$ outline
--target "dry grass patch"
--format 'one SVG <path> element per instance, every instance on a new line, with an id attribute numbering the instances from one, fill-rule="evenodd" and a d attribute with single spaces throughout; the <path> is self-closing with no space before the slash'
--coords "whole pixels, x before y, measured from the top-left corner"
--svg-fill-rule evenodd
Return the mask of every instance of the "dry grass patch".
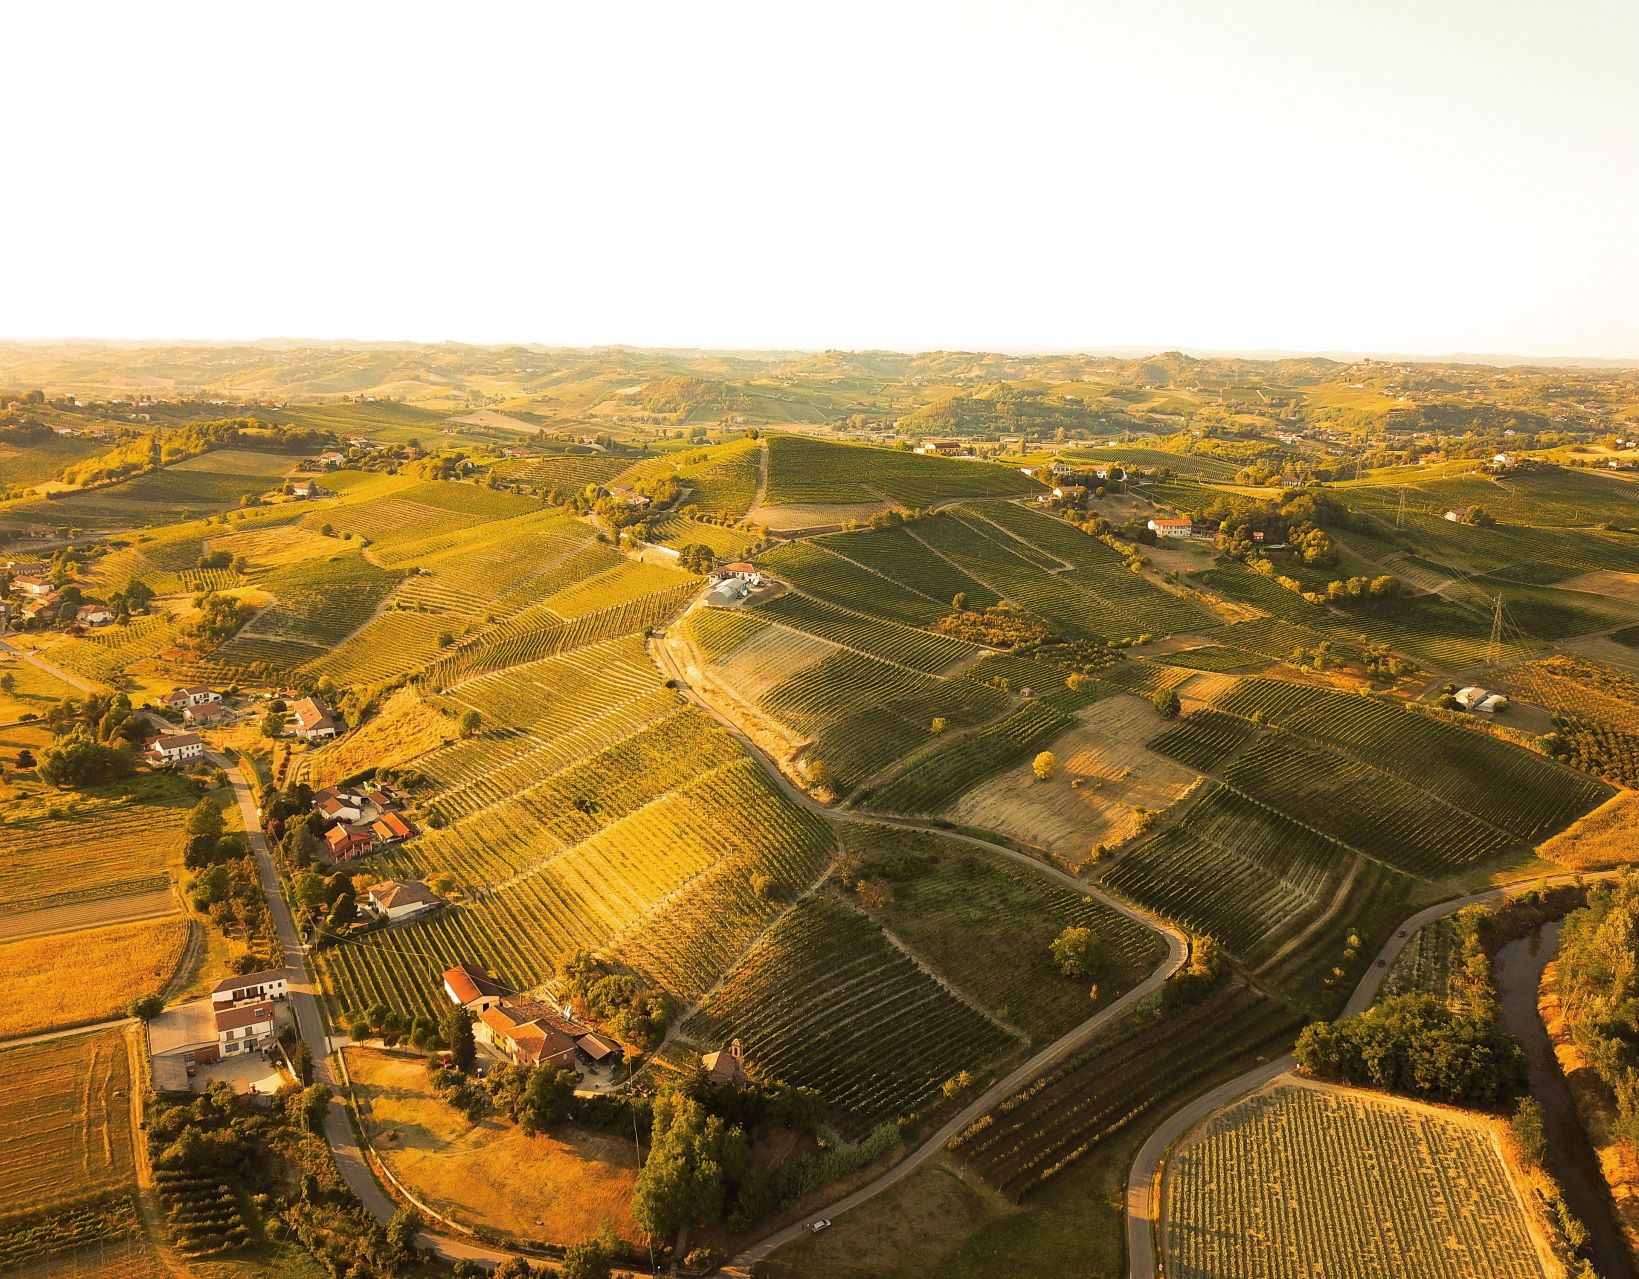
<path id="1" fill-rule="evenodd" d="M 127 923 L 0 943 L 0 1039 L 103 1020 L 121 1014 L 126 1004 L 137 995 L 160 990 L 175 973 L 187 940 L 187 922 L 179 916 Z"/>
<path id="2" fill-rule="evenodd" d="M 366 1049 L 347 1048 L 347 1064 L 362 1103 L 370 1140 L 393 1173 L 430 1205 L 467 1226 L 486 1226 L 521 1238 L 566 1243 L 593 1237 L 604 1221 L 622 1238 L 637 1239 L 641 1234 L 629 1211 L 638 1166 L 630 1138 L 572 1126 L 530 1139 L 510 1123 L 490 1117 L 474 1125 L 429 1091 L 424 1060 Z"/>
<path id="3" fill-rule="evenodd" d="M 328 784 L 371 767 L 386 769 L 401 767 L 458 736 L 458 727 L 453 719 L 425 702 L 414 688 L 404 688 L 388 699 L 376 716 L 310 756 L 306 776 L 315 785 Z"/>
<path id="4" fill-rule="evenodd" d="M 1639 573 L 1610 570 L 1595 570 L 1580 574 L 1555 584 L 1557 588 L 1599 595 L 1608 598 L 1622 600 L 1639 606 Z"/>
<path id="5" fill-rule="evenodd" d="M 1639 860 L 1639 791 L 1619 790 L 1602 805 L 1583 816 L 1562 832 L 1537 847 L 1537 855 L 1543 859 L 1573 870 L 1616 864 L 1631 864 Z"/>
<path id="6" fill-rule="evenodd" d="M 1117 844 L 1138 832 L 1137 808 L 1160 812 L 1182 796 L 1195 780 L 1195 773 L 1146 749 L 1143 744 L 1161 730 L 1165 723 L 1146 700 L 1128 696 L 1105 698 L 1080 714 L 1081 723 L 1048 745 L 1058 762 L 1058 772 L 1044 783 L 1035 779 L 1029 758 L 971 790 L 943 813 L 961 824 L 1008 835 L 1074 860 L 1083 859 L 1095 844 Z"/>

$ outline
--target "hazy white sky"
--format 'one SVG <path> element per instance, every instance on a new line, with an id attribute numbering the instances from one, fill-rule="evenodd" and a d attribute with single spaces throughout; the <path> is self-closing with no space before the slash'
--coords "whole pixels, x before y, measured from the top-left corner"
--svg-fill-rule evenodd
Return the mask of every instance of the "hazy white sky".
<path id="1" fill-rule="evenodd" d="M 231 338 L 294 336 L 778 347 L 1084 347 L 1114 345 L 1639 356 L 1639 7 L 1630 0 L 1300 0 L 933 3 L 414 3 L 29 3 L 0 6 L 5 72 L 0 335 Z"/>

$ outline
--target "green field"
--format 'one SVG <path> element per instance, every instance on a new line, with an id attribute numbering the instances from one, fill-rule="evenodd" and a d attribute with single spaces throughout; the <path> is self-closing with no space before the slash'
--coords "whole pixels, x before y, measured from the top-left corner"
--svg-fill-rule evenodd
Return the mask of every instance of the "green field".
<path id="1" fill-rule="evenodd" d="M 920 456 L 909 452 L 830 443 L 803 436 L 776 435 L 769 438 L 769 473 L 765 503 L 771 506 L 801 504 L 844 504 L 885 502 L 904 507 L 923 507 L 957 498 L 1005 496 L 1039 491 L 1040 486 L 1014 469 L 1003 465 Z"/>

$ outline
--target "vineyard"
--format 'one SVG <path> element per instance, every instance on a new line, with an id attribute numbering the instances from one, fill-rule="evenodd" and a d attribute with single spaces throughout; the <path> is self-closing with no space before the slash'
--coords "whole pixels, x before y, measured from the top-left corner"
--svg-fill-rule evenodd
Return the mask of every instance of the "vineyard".
<path id="1" fill-rule="evenodd" d="M 946 991 L 861 914 L 822 896 L 802 901 L 774 925 L 683 1028 L 696 1044 L 717 1046 L 740 1037 L 752 1075 L 816 1088 L 829 1100 L 829 1120 L 845 1137 L 858 1138 L 885 1121 L 906 1119 L 940 1102 L 942 1084 L 964 1069 L 977 1070 L 1018 1046 L 1014 1037 Z"/>
<path id="2" fill-rule="evenodd" d="M 860 445 L 830 443 L 804 436 L 776 435 L 768 438 L 769 470 L 766 505 L 860 503 L 885 500 L 906 507 L 922 507 L 959 497 L 1000 497 L 1040 490 L 1038 485 L 1012 468 L 997 464 L 930 457 Z"/>
<path id="3" fill-rule="evenodd" d="M 33 1259 L 133 1234 L 139 1230 L 134 1204 L 135 1180 L 130 1108 L 131 1075 L 124 1030 L 110 1030 L 0 1051 L 0 1068 L 12 1084 L 0 1109 L 0 1269 L 9 1269 Z"/>
<path id="4" fill-rule="evenodd" d="M 890 781 L 870 792 L 861 792 L 856 799 L 874 810 L 887 813 L 922 813 L 938 811 L 974 784 L 1045 745 L 1073 725 L 1071 717 L 1046 701 L 1031 699 L 995 724 L 947 743 L 935 742 L 905 760 L 904 766 Z"/>
<path id="5" fill-rule="evenodd" d="M 1423 1279 L 1540 1279 L 1543 1272 L 1526 1215 L 1484 1119 L 1379 1097 L 1282 1082 L 1215 1115 L 1168 1161 L 1162 1254 L 1167 1275 L 1184 1279 L 1244 1279 L 1274 1275 L 1415 1275 Z"/>
<path id="6" fill-rule="evenodd" d="M 236 507 L 243 495 L 257 496 L 278 485 L 284 475 L 294 468 L 295 459 L 292 455 L 246 449 L 219 449 L 98 489 L 70 492 L 49 501 L 26 502 L 11 509 L 11 515 L 24 520 L 41 520 L 96 531 L 140 528 L 152 525 L 172 524 Z"/>
<path id="7" fill-rule="evenodd" d="M 911 587 L 884 577 L 844 556 L 847 534 L 834 543 L 835 551 L 822 541 L 792 541 L 761 557 L 759 566 L 789 582 L 805 594 L 848 608 L 866 608 L 877 614 L 911 626 L 930 625 L 951 611 L 950 596 L 939 599 L 916 587 Z"/>
<path id="8" fill-rule="evenodd" d="M 757 605 L 753 612 L 799 630 L 803 630 L 846 647 L 930 674 L 939 674 L 955 662 L 978 651 L 973 646 L 961 641 L 922 631 L 793 593 Z"/>
<path id="9" fill-rule="evenodd" d="M 1260 735 L 1252 721 L 1203 708 L 1189 714 L 1148 743 L 1150 749 L 1170 757 L 1202 773 L 1215 773 Z"/>
<path id="10" fill-rule="evenodd" d="M 901 827 L 851 825 L 843 828 L 844 856 L 856 864 L 857 877 L 887 885 L 886 900 L 867 911 L 926 963 L 1002 1021 L 1021 1027 L 1038 1043 L 1061 1034 L 1125 992 L 1155 967 L 1163 954 L 1159 937 L 1149 926 L 1093 898 L 1054 881 L 1041 872 L 974 845 Z M 1052 961 L 1048 946 L 1065 927 L 1088 927 L 1096 936 L 1103 957 L 1096 971 L 1085 978 L 1066 977 Z M 1097 982 L 1098 1003 L 1089 1001 L 1089 982 Z"/>
<path id="11" fill-rule="evenodd" d="M 342 1008 L 363 1008 L 378 1001 L 419 1014 L 438 1008 L 437 974 L 453 963 L 480 959 L 514 988 L 528 988 L 550 977 L 563 955 L 580 948 L 608 953 L 686 1003 L 708 987 L 781 908 L 753 892 L 752 876 L 766 875 L 785 897 L 805 888 L 817 875 L 830 846 L 824 825 L 775 791 L 755 765 L 743 757 L 708 771 L 632 810 L 568 849 L 546 831 L 532 862 L 503 879 L 482 840 L 453 839 L 412 851 L 417 860 L 440 856 L 443 865 L 465 883 L 494 883 L 461 905 L 442 912 L 423 925 L 376 934 L 326 950 L 320 961 Z M 461 828 L 477 835 L 490 813 Z M 473 864 L 460 859 L 468 848 L 475 849 Z M 505 824 L 511 809 L 497 816 Z"/>
<path id="12" fill-rule="evenodd" d="M 1232 789 L 1219 786 L 1190 811 L 1183 822 L 1119 858 L 1103 881 L 1125 895 L 1197 932 L 1213 935 L 1234 952 L 1250 960 L 1269 954 L 1285 936 L 1297 933 L 1326 908 L 1355 859 L 1347 850 Z"/>
<path id="13" fill-rule="evenodd" d="M 1199 1092 L 1211 1079 L 1257 1054 L 1282 1052 L 1299 1026 L 1298 1017 L 1277 1003 L 1240 986 L 1232 986 L 1185 1013 L 1155 1020 L 1131 1019 L 1079 1049 L 953 1138 L 950 1146 L 988 1183 L 1012 1199 L 1023 1198 L 1149 1115 L 1161 1116 L 1170 1101 Z"/>
<path id="14" fill-rule="evenodd" d="M 1451 806 L 1485 814 L 1485 820 L 1520 839 L 1535 842 L 1560 829 L 1608 797 L 1610 788 L 1557 766 L 1542 757 L 1478 731 L 1462 728 L 1381 700 L 1264 679 L 1249 679 L 1242 681 L 1217 703 L 1220 710 L 1249 717 L 1260 712 L 1266 721 L 1295 733 L 1316 737 L 1381 770 L 1422 789 Z"/>
<path id="15" fill-rule="evenodd" d="M 52 663 L 93 682 L 108 685 L 116 684 L 126 670 L 134 664 L 156 656 L 176 643 L 179 629 L 175 620 L 164 613 L 157 612 L 135 617 L 128 622 L 97 629 L 81 637 L 69 638 L 52 645 L 49 656 Z"/>
<path id="16" fill-rule="evenodd" d="M 1408 940 L 1391 967 L 1377 996 L 1379 1000 L 1407 994 L 1431 995 L 1458 1009 L 1464 1005 L 1465 976 L 1460 969 L 1463 941 L 1457 920 L 1451 916 L 1443 916 L 1424 925 Z"/>
<path id="17" fill-rule="evenodd" d="M 897 591 L 948 604 L 957 594 L 963 594 L 969 607 L 982 608 L 999 602 L 999 596 L 914 537 L 911 528 L 895 528 L 830 535 L 812 540 L 806 544 L 838 555 L 896 586 Z M 864 601 L 854 598 L 856 604 L 879 598 L 882 588 L 878 584 Z"/>

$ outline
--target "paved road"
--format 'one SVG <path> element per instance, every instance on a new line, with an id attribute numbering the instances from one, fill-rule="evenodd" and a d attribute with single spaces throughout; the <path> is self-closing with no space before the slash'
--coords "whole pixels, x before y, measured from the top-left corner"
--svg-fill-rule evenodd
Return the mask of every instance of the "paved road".
<path id="1" fill-rule="evenodd" d="M 834 820 L 897 825 L 955 839 L 1020 862 L 1161 931 L 1167 945 L 1167 959 L 1136 987 L 1044 1048 L 981 1094 L 902 1160 L 865 1186 L 808 1216 L 833 1219 L 888 1189 L 942 1150 L 949 1140 L 1037 1075 L 1043 1073 L 1162 986 L 1187 958 L 1187 938 L 1172 926 L 1105 895 L 1057 867 L 1006 846 L 911 819 L 839 810 L 823 805 L 793 783 L 746 733 L 690 685 L 662 637 L 650 647 L 653 657 L 683 695 L 735 736 L 786 796 L 798 804 Z M 804 1233 L 805 1225 L 800 1221 L 764 1237 L 740 1252 L 722 1271 L 728 1276 L 747 1277 L 755 1264 Z"/>
<path id="2" fill-rule="evenodd" d="M 1154 1248 L 1160 1205 L 1155 1201 L 1165 1173 L 1165 1155 L 1172 1145 L 1202 1120 L 1229 1103 L 1296 1067 L 1295 1059 L 1290 1054 L 1249 1071 L 1188 1102 L 1170 1116 L 1150 1135 L 1136 1156 L 1128 1181 L 1126 1234 L 1130 1279 L 1156 1279 L 1158 1271 Z M 1368 1008 L 1399 954 L 1417 930 L 1432 921 L 1472 905 L 1499 901 L 1508 895 L 1540 886 L 1614 877 L 1619 870 L 1576 875 L 1570 874 L 1532 880 L 1483 891 L 1433 905 L 1409 917 L 1384 945 L 1345 1005 L 1344 1014 L 1358 1013 Z"/>
<path id="3" fill-rule="evenodd" d="M 260 821 L 255 790 L 238 765 L 214 751 L 209 758 L 226 772 L 238 804 L 283 951 L 284 966 L 289 972 L 290 1002 L 299 1032 L 313 1056 L 315 1082 L 327 1084 L 336 1095 L 325 1118 L 325 1133 L 345 1182 L 369 1211 L 383 1224 L 391 1220 L 399 1207 L 373 1175 L 359 1147 L 342 1099 L 345 1090 L 331 1065 L 330 1046 L 302 942 L 296 928 Z M 419 1242 L 447 1260 L 474 1259 L 493 1264 L 505 1259 L 510 1253 L 424 1231 Z"/>

